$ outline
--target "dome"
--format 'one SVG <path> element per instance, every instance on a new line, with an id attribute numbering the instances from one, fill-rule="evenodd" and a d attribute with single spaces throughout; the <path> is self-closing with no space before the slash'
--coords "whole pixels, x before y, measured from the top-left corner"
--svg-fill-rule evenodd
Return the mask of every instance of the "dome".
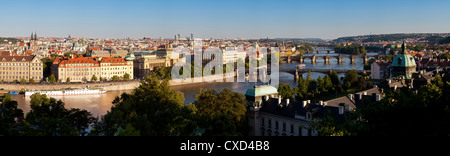
<path id="1" fill-rule="evenodd" d="M 135 55 L 133 54 L 127 54 L 125 58 L 126 61 L 133 61 L 135 59 Z"/>
<path id="2" fill-rule="evenodd" d="M 274 87 L 269 85 L 264 85 L 262 86 L 256 86 L 253 88 L 247 90 L 245 95 L 255 97 L 269 95 L 274 94 L 278 94 L 278 92 L 277 88 Z"/>
<path id="3" fill-rule="evenodd" d="M 400 54 L 398 55 L 397 55 L 393 61 L 393 64 L 391 64 L 395 67 L 411 67 L 416 66 L 415 60 L 411 55 L 407 54 Z"/>

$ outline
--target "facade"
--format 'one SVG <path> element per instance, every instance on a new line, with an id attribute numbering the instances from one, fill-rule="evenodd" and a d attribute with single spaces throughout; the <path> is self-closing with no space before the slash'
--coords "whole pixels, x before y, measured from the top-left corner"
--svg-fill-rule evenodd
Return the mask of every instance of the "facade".
<path id="1" fill-rule="evenodd" d="M 147 75 L 151 75 L 152 71 L 157 67 L 169 67 L 171 66 L 170 61 L 167 60 L 169 59 L 157 59 L 155 55 L 152 56 L 154 57 L 148 57 L 138 58 L 134 60 L 134 77 L 139 78 L 143 78 L 147 76 Z"/>
<path id="2" fill-rule="evenodd" d="M 317 136 L 318 132 L 310 128 L 311 121 L 313 120 L 312 112 L 308 111 L 313 109 L 310 109 L 317 106 L 311 104 L 310 107 L 304 106 L 297 102 L 292 102 L 288 99 L 283 100 L 281 97 L 277 97 L 278 93 L 276 88 L 271 86 L 256 86 L 246 91 L 246 95 L 250 109 L 246 114 L 250 129 L 249 136 Z"/>
<path id="3" fill-rule="evenodd" d="M 127 72 L 130 76 L 130 79 L 134 79 L 133 66 L 133 61 L 127 61 L 123 58 L 112 58 L 108 57 L 104 58 L 99 58 L 76 56 L 72 56 L 70 57 L 66 57 L 55 59 L 51 68 L 51 72 L 56 78 L 58 82 L 67 82 L 68 77 L 71 82 L 83 82 L 92 81 L 92 77 L 95 75 L 99 81 L 101 77 L 103 81 L 104 80 L 111 80 L 115 76 L 122 78 Z"/>
<path id="4" fill-rule="evenodd" d="M 51 73 L 55 76 L 57 81 L 60 82 L 67 82 L 68 78 L 70 79 L 70 82 L 81 82 L 92 81 L 92 76 L 95 75 L 99 78 L 100 74 L 101 74 L 101 70 L 99 62 L 93 58 L 87 57 L 75 56 L 71 56 L 73 57 L 69 57 L 59 58 L 55 59 L 51 68 Z"/>
<path id="5" fill-rule="evenodd" d="M 245 52 L 240 52 L 235 49 L 237 48 L 228 48 L 225 50 L 223 50 L 223 64 L 234 63 L 238 61 L 236 60 L 242 59 L 244 62 L 247 55 L 247 53 Z"/>
<path id="6" fill-rule="evenodd" d="M 5 56 L 1 55 L 0 58 L 0 78 L 1 80 L 6 82 L 19 81 L 23 79 L 24 79 L 28 82 L 31 78 L 32 79 L 36 82 L 42 81 L 43 77 L 43 64 L 41 60 L 36 56 Z"/>
<path id="7" fill-rule="evenodd" d="M 101 75 L 100 73 L 101 78 L 108 80 L 110 80 L 115 76 L 119 77 L 123 77 L 125 74 L 129 74 L 130 75 L 130 79 L 134 79 L 133 62 L 134 61 L 126 61 L 125 59 L 121 58 L 113 58 L 110 57 L 106 58 L 102 58 L 100 61 Z"/>
<path id="8" fill-rule="evenodd" d="M 391 63 L 387 62 L 377 61 L 373 63 L 372 62 L 371 69 L 371 79 L 378 80 L 386 79 L 389 78 L 390 72 L 390 67 Z"/>

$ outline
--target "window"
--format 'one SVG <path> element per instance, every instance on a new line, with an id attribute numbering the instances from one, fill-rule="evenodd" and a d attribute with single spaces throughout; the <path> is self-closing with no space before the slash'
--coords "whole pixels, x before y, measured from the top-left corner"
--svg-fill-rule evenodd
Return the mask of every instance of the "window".
<path id="1" fill-rule="evenodd" d="M 286 123 L 283 123 L 283 131 L 286 131 Z"/>
<path id="2" fill-rule="evenodd" d="M 262 126 L 264 126 L 265 125 L 264 121 L 265 121 L 263 117 L 261 121 L 262 122 Z"/>
<path id="3" fill-rule="evenodd" d="M 294 133 L 294 126 L 295 125 L 291 124 L 290 129 L 291 129 L 291 133 Z"/>
<path id="4" fill-rule="evenodd" d="M 302 128 L 300 127 L 299 126 L 298 131 L 299 131 L 298 136 L 302 136 Z"/>
<path id="5" fill-rule="evenodd" d="M 278 129 L 279 128 L 278 123 L 278 121 L 276 121 L 275 124 L 275 129 Z"/>
<path id="6" fill-rule="evenodd" d="M 271 120 L 269 118 L 268 123 L 268 127 L 271 128 L 272 128 Z"/>

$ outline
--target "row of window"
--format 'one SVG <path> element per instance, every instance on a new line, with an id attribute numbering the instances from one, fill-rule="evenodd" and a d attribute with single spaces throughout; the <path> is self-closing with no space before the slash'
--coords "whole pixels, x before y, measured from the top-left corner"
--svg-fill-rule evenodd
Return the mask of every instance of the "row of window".
<path id="1" fill-rule="evenodd" d="M 30 68 L 28 67 L 4 67 L 0 68 L 0 69 L 5 70 L 27 70 Z M 40 67 L 33 67 L 30 69 L 35 70 L 42 70 L 42 68 Z"/>
<path id="2" fill-rule="evenodd" d="M 30 77 L 26 76 L 0 76 L 0 78 L 4 79 L 2 80 L 7 79 L 19 79 L 17 80 L 23 79 L 27 79 Z M 43 78 L 39 76 L 38 76 L 33 76 L 30 78 L 37 80 L 39 80 Z"/>
<path id="3" fill-rule="evenodd" d="M 0 66 L 28 66 L 28 63 L 0 63 Z M 42 64 L 38 63 L 31 63 L 31 66 L 42 66 Z"/>
<path id="4" fill-rule="evenodd" d="M 272 135 L 272 133 L 271 129 L 274 128 L 274 130 L 278 132 L 279 131 L 283 132 L 285 134 L 292 134 L 292 136 L 295 132 L 295 128 L 299 129 L 298 130 L 298 136 L 303 136 L 303 128 L 299 126 L 297 127 L 293 125 L 295 124 L 289 124 L 289 130 L 291 131 L 287 131 L 287 125 L 284 121 L 282 124 L 282 128 L 280 129 L 279 125 L 279 121 L 275 121 L 275 125 L 276 126 L 272 127 L 272 120 L 270 119 L 268 119 L 268 126 L 267 124 L 268 130 L 264 129 L 265 125 L 265 119 L 263 118 L 261 119 L 262 125 L 260 126 L 264 127 L 261 129 L 262 135 L 262 136 L 266 136 L 266 131 L 268 132 L 267 135 L 270 136 Z M 311 132 L 312 131 L 308 130 L 308 136 L 311 136 Z M 277 135 L 277 133 L 274 134 Z"/>
<path id="5" fill-rule="evenodd" d="M 0 74 L 5 75 L 10 75 L 8 74 L 14 75 L 19 74 L 17 75 L 22 75 L 23 74 L 28 75 L 28 72 L 7 72 L 4 71 L 0 72 Z M 40 75 L 43 73 L 41 72 L 31 72 L 32 75 Z"/>

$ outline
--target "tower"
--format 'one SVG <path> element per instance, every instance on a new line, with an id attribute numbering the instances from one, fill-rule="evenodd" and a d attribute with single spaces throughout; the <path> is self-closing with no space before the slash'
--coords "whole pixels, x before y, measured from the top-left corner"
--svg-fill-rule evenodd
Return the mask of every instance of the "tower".
<path id="1" fill-rule="evenodd" d="M 409 82 L 412 78 L 412 74 L 416 72 L 416 65 L 415 60 L 411 55 L 406 52 L 406 42 L 404 41 L 402 45 L 402 49 L 401 51 L 395 58 L 392 65 L 393 69 L 391 76 L 391 78 L 396 77 L 404 77 L 402 78 Z"/>

